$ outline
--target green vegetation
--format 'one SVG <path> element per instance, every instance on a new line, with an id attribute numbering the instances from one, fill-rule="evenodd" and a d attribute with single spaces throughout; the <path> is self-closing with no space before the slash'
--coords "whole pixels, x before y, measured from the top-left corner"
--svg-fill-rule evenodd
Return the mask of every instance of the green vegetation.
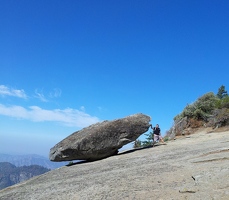
<path id="1" fill-rule="evenodd" d="M 202 120 L 207 121 L 207 119 L 211 116 L 212 112 L 216 107 L 217 102 L 218 98 L 215 96 L 213 92 L 210 92 L 206 94 L 199 98 L 192 104 L 186 106 L 182 112 L 182 113 L 176 116 L 175 115 L 174 121 L 178 121 L 185 117 L 192 118 L 199 120 Z"/>
<path id="2" fill-rule="evenodd" d="M 138 140 L 140 139 L 135 140 L 134 145 L 133 147 L 136 148 L 142 147 L 146 147 L 152 145 L 153 139 L 153 132 L 148 133 L 144 134 L 146 136 L 146 140 L 144 141 Z"/>
<path id="3" fill-rule="evenodd" d="M 229 110 L 229 97 L 226 90 L 224 85 L 222 85 L 218 90 L 218 92 L 216 96 L 213 92 L 210 92 L 197 99 L 194 103 L 186 106 L 182 112 L 178 115 L 174 117 L 174 122 L 179 121 L 184 118 L 187 117 L 189 121 L 190 120 L 195 120 L 204 121 L 204 122 L 214 126 L 216 125 L 218 126 L 222 126 L 226 125 L 229 119 L 229 114 L 228 116 Z"/>
<path id="4" fill-rule="evenodd" d="M 153 141 L 153 132 L 148 133 L 144 134 L 146 136 L 146 140 L 142 142 L 142 147 L 146 147 L 151 145 Z"/>
<path id="5" fill-rule="evenodd" d="M 224 97 L 228 97 L 227 90 L 226 92 L 225 87 L 223 84 L 218 90 L 217 96 L 219 99 L 223 99 Z"/>
<path id="6" fill-rule="evenodd" d="M 142 141 L 138 139 L 136 141 L 135 139 L 134 146 L 132 147 L 137 148 L 142 147 Z"/>
<path id="7" fill-rule="evenodd" d="M 75 162 L 71 161 L 66 165 L 69 166 L 70 166 L 74 164 L 74 163 Z"/>
<path id="8" fill-rule="evenodd" d="M 170 139 L 168 138 L 170 137 L 166 136 L 163 138 L 164 142 L 166 142 Z"/>
<path id="9" fill-rule="evenodd" d="M 229 97 L 224 85 L 223 85 L 218 89 L 218 93 L 216 95 L 212 92 L 209 92 L 200 97 L 193 103 L 186 106 L 181 113 L 174 117 L 174 123 L 177 124 L 183 120 L 184 118 L 187 123 L 184 128 L 190 127 L 191 128 L 197 128 L 203 126 L 203 125 L 211 127 L 217 127 L 229 125 Z M 144 134 L 147 136 L 145 141 L 136 140 L 134 146 L 134 148 L 141 147 L 150 146 L 148 145 L 152 144 L 152 139 L 153 135 L 154 134 L 150 133 L 148 134 Z M 169 135 L 172 134 L 171 129 L 164 139 L 166 142 L 169 138 L 168 134 Z"/>

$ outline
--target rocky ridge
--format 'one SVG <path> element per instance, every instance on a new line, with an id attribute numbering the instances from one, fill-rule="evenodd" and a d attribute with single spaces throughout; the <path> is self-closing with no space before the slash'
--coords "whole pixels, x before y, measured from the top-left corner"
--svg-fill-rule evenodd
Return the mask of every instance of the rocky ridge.
<path id="1" fill-rule="evenodd" d="M 20 155 L 16 155 L 4 154 L 0 153 L 0 162 L 8 162 L 16 166 L 17 167 L 25 166 L 36 165 L 42 166 L 49 169 L 55 169 L 63 166 L 69 163 L 67 162 L 52 162 L 47 158 L 46 157 L 34 154 Z"/>
<path id="2" fill-rule="evenodd" d="M 35 176 L 40 175 L 50 170 L 41 166 L 36 165 L 26 166 L 17 167 L 14 165 L 10 163 L 6 162 L 0 162 L 0 189 L 6 188 L 7 187 L 24 181 L 30 179 L 30 178 Z"/>

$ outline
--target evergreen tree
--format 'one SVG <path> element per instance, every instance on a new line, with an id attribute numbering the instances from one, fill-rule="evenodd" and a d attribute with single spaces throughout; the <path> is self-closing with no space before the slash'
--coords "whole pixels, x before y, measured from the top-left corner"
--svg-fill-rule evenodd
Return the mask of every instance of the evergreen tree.
<path id="1" fill-rule="evenodd" d="M 223 84 L 218 90 L 217 96 L 220 100 L 221 99 L 225 97 L 228 96 L 226 89 L 225 91 L 225 87 Z"/>
<path id="2" fill-rule="evenodd" d="M 136 141 L 135 139 L 134 146 L 132 147 L 137 148 L 142 147 L 142 141 L 138 139 Z"/>
<path id="3" fill-rule="evenodd" d="M 133 147 L 136 148 L 143 147 L 147 147 L 151 145 L 152 145 L 153 139 L 153 132 L 148 133 L 144 134 L 146 137 L 144 141 L 138 140 L 140 139 L 135 140 L 134 145 Z"/>
<path id="4" fill-rule="evenodd" d="M 142 142 L 142 146 L 144 147 L 152 145 L 153 139 L 153 132 L 148 133 L 144 134 L 146 136 L 146 140 Z"/>

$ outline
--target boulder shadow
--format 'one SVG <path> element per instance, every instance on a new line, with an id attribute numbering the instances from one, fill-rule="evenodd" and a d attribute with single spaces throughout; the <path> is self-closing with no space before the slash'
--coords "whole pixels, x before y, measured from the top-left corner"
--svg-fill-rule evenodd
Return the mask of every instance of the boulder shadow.
<path id="1" fill-rule="evenodd" d="M 69 164 L 68 164 L 64 166 L 71 167 L 69 166 L 79 165 L 81 164 L 94 162 L 98 161 L 114 156 L 118 156 L 126 154 L 133 153 L 133 152 L 142 150 L 150 148 L 154 148 L 159 146 L 161 145 L 155 144 L 153 145 L 148 145 L 150 146 L 136 148 L 122 151 L 123 152 L 118 152 L 117 154 L 109 156 L 109 157 L 102 158 L 97 160 L 87 161 L 89 160 L 78 160 L 80 161 L 76 160 L 74 163 L 74 161 L 70 161 Z"/>
<path id="2" fill-rule="evenodd" d="M 150 146 L 136 148 L 127 150 L 120 152 L 116 155 L 115 156 L 126 154 L 141 150 L 142 150 L 155 147 L 160 146 L 156 144 L 157 145 L 148 145 Z"/>

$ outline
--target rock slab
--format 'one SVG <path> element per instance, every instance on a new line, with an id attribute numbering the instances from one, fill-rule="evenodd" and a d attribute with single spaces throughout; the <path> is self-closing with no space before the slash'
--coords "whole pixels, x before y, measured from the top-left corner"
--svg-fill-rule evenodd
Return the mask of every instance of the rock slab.
<path id="1" fill-rule="evenodd" d="M 192 135 L 188 138 L 183 136 L 174 140 L 168 141 L 167 145 L 161 145 L 150 148 L 137 149 L 128 151 L 120 152 L 117 156 L 113 156 L 94 162 L 77 162 L 72 165 L 59 168 L 10 187 L 0 190 L 0 200 L 119 200 L 173 200 L 229 200 L 229 172 L 228 168 L 229 164 L 229 151 L 228 147 L 229 141 L 229 131 L 225 132 L 213 132 L 209 133 L 203 132 L 199 132 Z"/>
<path id="2" fill-rule="evenodd" d="M 123 146 L 131 142 L 136 140 L 140 135 L 144 133 L 149 129 L 150 125 L 149 123 L 151 119 L 149 116 L 140 113 L 128 116 L 127 117 L 111 121 L 102 121 L 104 122 L 94 124 L 79 131 L 75 132 L 60 142 L 50 149 L 49 158 L 52 161 L 60 161 L 83 160 L 92 161 L 101 159 L 117 154 L 119 149 Z"/>

